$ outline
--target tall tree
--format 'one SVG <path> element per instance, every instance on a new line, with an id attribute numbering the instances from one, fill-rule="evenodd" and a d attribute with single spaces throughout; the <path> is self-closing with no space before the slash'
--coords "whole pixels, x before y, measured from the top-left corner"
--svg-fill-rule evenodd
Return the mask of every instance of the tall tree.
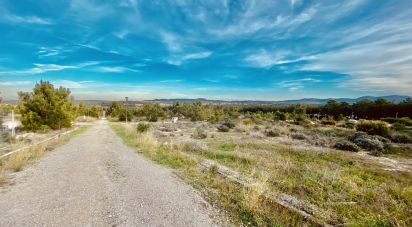
<path id="1" fill-rule="evenodd" d="M 53 129 L 57 129 L 71 127 L 72 121 L 74 117 L 74 107 L 70 97 L 70 90 L 62 87 L 55 89 L 51 83 L 46 81 L 41 81 L 36 84 L 32 92 L 19 92 L 19 109 L 22 116 L 22 123 L 25 128 L 29 130 L 35 131 L 43 126 L 47 126 Z"/>

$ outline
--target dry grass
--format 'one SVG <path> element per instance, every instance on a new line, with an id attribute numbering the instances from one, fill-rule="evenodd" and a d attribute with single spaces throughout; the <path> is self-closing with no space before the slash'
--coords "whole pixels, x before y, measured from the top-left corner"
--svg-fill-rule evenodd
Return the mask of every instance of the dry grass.
<path id="1" fill-rule="evenodd" d="M 61 137 L 56 140 L 33 146 L 28 149 L 11 155 L 5 159 L 1 160 L 0 169 L 0 185 L 4 185 L 7 181 L 6 173 L 10 171 L 14 172 L 18 172 L 22 170 L 25 166 L 39 159 L 48 151 L 52 150 L 58 146 L 63 144 L 75 136 L 85 131 L 89 127 L 82 127 L 66 135 Z"/>
<path id="2" fill-rule="evenodd" d="M 175 127 L 181 128 L 178 136 L 157 136 L 156 132 L 137 135 L 134 128 L 123 129 L 119 125 L 113 126 L 119 135 L 127 142 L 149 152 L 148 157 L 160 163 L 186 170 L 182 174 L 187 177 L 192 184 L 208 195 L 210 199 L 232 215 L 235 219 L 246 225 L 270 226 L 279 224 L 292 225 L 301 225 L 306 222 L 300 217 L 281 207 L 262 199 L 262 193 L 274 194 L 286 193 L 318 208 L 321 212 L 321 220 L 334 225 L 369 226 L 411 226 L 412 218 L 412 173 L 385 171 L 380 164 L 373 160 L 346 152 L 329 149 L 324 146 L 354 131 L 332 127 L 305 128 L 301 126 L 277 124 L 273 123 L 260 125 L 259 128 L 252 124 L 237 124 L 237 130 L 229 132 L 217 132 L 214 127 L 203 127 L 214 135 L 200 141 L 190 138 L 192 131 L 198 124 L 185 122 Z M 196 162 L 190 158 L 190 166 L 181 161 L 174 166 L 175 161 L 181 159 L 186 160 L 188 156 L 210 159 L 250 177 L 254 180 L 244 188 L 218 175 L 213 170 L 203 173 L 198 171 Z M 281 133 L 281 137 L 265 137 L 262 132 L 273 128 Z M 303 133 L 307 139 L 297 140 L 287 137 L 289 133 Z"/>
<path id="3" fill-rule="evenodd" d="M 16 172 L 18 172 L 22 170 L 24 166 L 28 164 L 30 162 L 37 159 L 43 155 L 46 152 L 47 144 L 42 144 L 30 148 L 29 150 L 17 153 L 9 157 L 3 164 L 4 169 L 6 170 L 10 170 Z"/>

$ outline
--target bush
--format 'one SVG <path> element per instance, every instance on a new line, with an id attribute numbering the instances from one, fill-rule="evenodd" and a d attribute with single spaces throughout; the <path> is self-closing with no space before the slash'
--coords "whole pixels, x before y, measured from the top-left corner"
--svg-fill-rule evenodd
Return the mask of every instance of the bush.
<path id="1" fill-rule="evenodd" d="M 291 136 L 293 139 L 302 140 L 306 139 L 307 138 L 306 135 L 303 134 L 298 132 L 294 132 L 296 133 L 292 133 Z"/>
<path id="2" fill-rule="evenodd" d="M 252 120 L 248 119 L 247 119 L 243 121 L 243 124 L 246 125 L 250 125 L 254 122 Z"/>
<path id="3" fill-rule="evenodd" d="M 412 143 L 412 138 L 409 136 L 405 134 L 397 133 L 395 133 L 391 135 L 391 141 L 395 142 L 396 143 Z"/>
<path id="4" fill-rule="evenodd" d="M 350 142 L 351 141 L 341 140 L 343 141 L 339 141 L 334 144 L 333 147 L 334 148 L 341 150 L 356 152 L 358 152 L 360 149 L 361 148 L 354 143 Z"/>
<path id="5" fill-rule="evenodd" d="M 400 123 L 401 123 L 407 126 L 412 126 L 412 119 L 411 119 L 408 117 L 401 117 L 403 118 L 399 118 L 397 122 Z"/>
<path id="6" fill-rule="evenodd" d="M 394 130 L 399 131 L 405 130 L 407 129 L 405 124 L 399 123 L 397 122 L 393 124 L 392 127 Z"/>
<path id="7" fill-rule="evenodd" d="M 377 136 L 371 136 L 363 132 L 357 132 L 352 135 L 348 137 L 348 140 L 354 143 L 358 146 L 364 149 L 369 151 L 373 151 L 384 152 L 385 150 L 385 144 L 388 142 L 387 139 Z"/>
<path id="8" fill-rule="evenodd" d="M 390 118 L 381 118 L 381 120 L 389 123 L 399 123 L 403 124 L 407 126 L 412 126 L 412 119 L 411 119 L 408 117 L 397 118 L 393 118 L 389 117 Z"/>
<path id="9" fill-rule="evenodd" d="M 321 122 L 323 125 L 336 125 L 336 121 L 333 119 L 322 119 Z"/>
<path id="10" fill-rule="evenodd" d="M 127 112 L 127 118 L 128 122 L 129 122 L 133 121 L 134 115 L 133 111 L 130 109 L 128 109 Z M 126 111 L 121 111 L 123 112 L 120 112 L 118 116 L 118 120 L 123 122 L 126 121 Z"/>
<path id="11" fill-rule="evenodd" d="M 282 112 L 278 111 L 276 111 L 274 115 L 274 120 L 279 120 L 284 121 L 288 119 L 288 117 L 287 113 Z"/>
<path id="12" fill-rule="evenodd" d="M 226 121 L 222 124 L 225 126 L 226 126 L 231 129 L 234 128 L 236 127 L 234 126 L 236 126 L 234 122 L 230 121 Z"/>
<path id="13" fill-rule="evenodd" d="M 207 134 L 201 127 L 197 127 L 194 131 L 194 132 L 192 136 L 193 138 L 198 139 L 203 139 L 207 138 Z"/>
<path id="14" fill-rule="evenodd" d="M 266 136 L 271 137 L 279 137 L 281 134 L 279 130 L 275 129 L 269 129 L 271 130 L 266 130 L 265 132 Z"/>
<path id="15" fill-rule="evenodd" d="M 139 122 L 136 128 L 137 132 L 142 133 L 147 132 L 150 128 L 150 124 L 140 123 Z"/>
<path id="16" fill-rule="evenodd" d="M 45 125 L 41 125 L 38 130 L 39 132 L 46 133 L 50 132 L 52 130 L 49 126 Z"/>
<path id="17" fill-rule="evenodd" d="M 355 129 L 356 128 L 356 124 L 350 122 L 346 122 L 344 126 L 346 128 L 351 129 Z"/>
<path id="18" fill-rule="evenodd" d="M 219 132 L 229 132 L 230 129 L 228 129 L 230 128 L 225 125 L 221 125 L 217 128 Z"/>
<path id="19" fill-rule="evenodd" d="M 378 121 L 362 120 L 356 126 L 357 131 L 361 131 L 365 132 L 370 135 L 377 135 L 385 137 L 389 137 L 390 133 L 390 130 L 387 124 L 388 123 L 386 123 L 382 121 Z"/>

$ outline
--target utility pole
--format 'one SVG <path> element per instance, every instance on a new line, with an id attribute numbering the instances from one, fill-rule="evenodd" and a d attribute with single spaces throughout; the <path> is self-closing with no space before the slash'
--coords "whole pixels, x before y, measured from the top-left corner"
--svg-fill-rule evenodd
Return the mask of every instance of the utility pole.
<path id="1" fill-rule="evenodd" d="M 126 125 L 128 122 L 128 114 L 127 107 L 128 97 L 125 97 L 125 106 L 126 116 L 125 114 L 126 118 Z"/>

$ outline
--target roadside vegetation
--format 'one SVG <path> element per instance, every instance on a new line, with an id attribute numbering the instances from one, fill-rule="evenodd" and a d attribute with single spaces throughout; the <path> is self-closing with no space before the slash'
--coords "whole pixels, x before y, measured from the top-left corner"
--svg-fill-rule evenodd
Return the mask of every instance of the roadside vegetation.
<path id="1" fill-rule="evenodd" d="M 375 101 L 363 100 L 353 104 L 331 100 L 325 105 L 218 105 L 197 103 L 175 103 L 171 105 L 161 105 L 157 103 L 145 103 L 141 106 L 126 106 L 119 102 L 112 102 L 110 106 L 98 105 L 74 104 L 68 89 L 62 88 L 55 89 L 50 83 L 41 81 L 31 93 L 19 93 L 20 101 L 17 110 L 23 125 L 22 130 L 40 133 L 58 129 L 71 127 L 75 120 L 87 122 L 101 117 L 106 113 L 113 129 L 125 143 L 155 162 L 175 169 L 177 174 L 202 192 L 208 200 L 230 216 L 235 225 L 256 226 L 308 225 L 365 226 L 412 226 L 412 99 L 394 103 L 381 99 Z M 3 173 L 17 171 L 44 154 L 53 144 L 37 146 L 1 161 L 0 170 L 0 185 L 7 181 Z M 9 138 L 9 143 L 14 143 L 13 138 Z"/>
<path id="2" fill-rule="evenodd" d="M 229 119 L 214 123 L 183 120 L 174 124 L 170 122 L 148 122 L 136 124 L 112 123 L 113 130 L 130 146 L 137 147 L 138 151 L 158 163 L 176 169 L 178 174 L 205 194 L 210 201 L 229 213 L 235 223 L 254 226 L 299 225 L 307 224 L 314 225 L 321 224 L 360 226 L 411 226 L 412 187 L 411 165 L 403 169 L 387 165 L 374 157 L 377 148 L 373 147 L 368 151 L 366 146 L 360 146 L 356 144 L 382 142 L 381 155 L 385 155 L 385 146 L 394 146 L 390 139 L 344 127 L 325 125 L 309 126 L 283 121 L 272 121 L 262 118 L 257 121 L 251 116 L 239 115 L 228 124 Z M 293 210 L 278 203 L 285 200 L 287 204 L 310 214 L 314 219 L 307 220 Z M 235 175 L 231 177 L 220 174 L 222 168 L 229 168 Z M 151 124 L 150 129 L 143 132 L 139 129 L 141 124 Z M 235 180 L 240 176 L 246 180 L 241 185 Z M 360 151 L 368 152 L 373 155 L 357 155 Z M 213 161 L 208 167 L 203 166 L 205 161 Z M 227 127 L 228 131 L 219 129 L 223 125 Z M 404 152 L 411 152 L 409 144 Z"/>
<path id="3" fill-rule="evenodd" d="M 28 147 L 28 148 L 21 151 L 13 154 L 0 160 L 0 186 L 7 183 L 7 174 L 10 172 L 19 172 L 27 165 L 34 162 L 39 159 L 49 151 L 53 150 L 57 147 L 62 145 L 74 137 L 86 131 L 90 127 L 86 126 L 83 126 L 76 129 L 68 134 L 62 136 L 54 140 L 47 141 L 47 142 L 32 146 Z"/>
<path id="4" fill-rule="evenodd" d="M 126 143 L 156 162 L 176 169 L 178 174 L 205 194 L 210 201 L 229 213 L 236 224 L 255 226 L 304 225 L 392 226 L 410 226 L 412 222 L 412 154 L 412 130 L 411 126 L 412 100 L 408 99 L 398 105 L 384 100 L 368 101 L 364 100 L 354 104 L 340 103 L 333 100 L 322 106 L 293 105 L 289 106 L 253 105 L 240 106 L 236 105 L 215 106 L 211 104 L 193 103 L 178 103 L 163 107 L 158 104 L 146 104 L 142 107 L 128 107 L 129 124 L 119 123 L 112 123 L 113 129 Z M 113 103 L 109 108 L 108 114 L 115 120 L 123 121 L 120 113 L 125 109 L 120 103 Z M 174 124 L 171 118 L 180 119 Z"/>

